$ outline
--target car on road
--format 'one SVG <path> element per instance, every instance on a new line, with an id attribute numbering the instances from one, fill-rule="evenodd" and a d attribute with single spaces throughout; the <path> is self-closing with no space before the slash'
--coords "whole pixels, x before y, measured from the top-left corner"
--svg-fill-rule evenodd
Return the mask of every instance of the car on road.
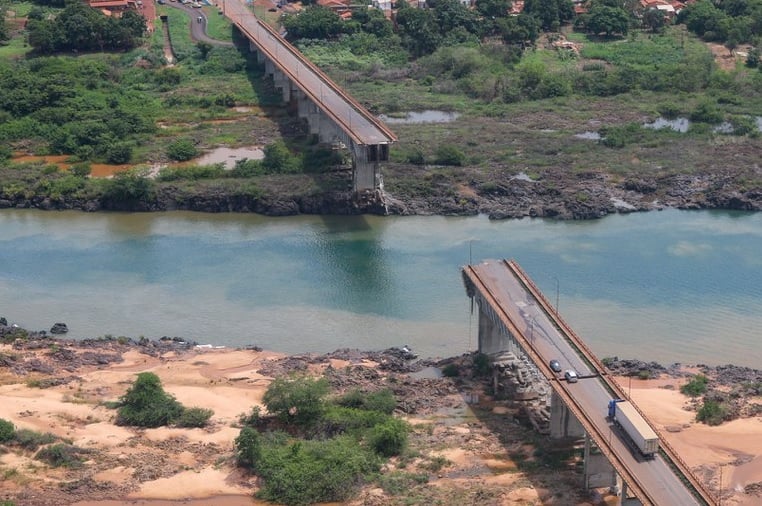
<path id="1" fill-rule="evenodd" d="M 561 372 L 562 368 L 560 363 L 558 360 L 552 359 L 554 360 L 550 360 L 549 365 L 550 369 L 555 372 Z"/>
<path id="2" fill-rule="evenodd" d="M 576 371 L 572 370 L 567 370 L 564 375 L 565 378 L 568 383 L 576 383 L 578 380 L 578 375 Z"/>

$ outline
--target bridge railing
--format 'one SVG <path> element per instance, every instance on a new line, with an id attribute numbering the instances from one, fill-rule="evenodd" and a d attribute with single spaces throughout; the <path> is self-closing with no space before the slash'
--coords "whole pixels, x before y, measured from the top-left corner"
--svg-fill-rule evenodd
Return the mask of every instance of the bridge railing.
<path id="1" fill-rule="evenodd" d="M 239 2 L 235 7 L 228 5 L 224 13 L 231 20 L 266 54 L 271 61 L 306 93 L 314 103 L 320 104 L 322 109 L 327 113 L 359 144 L 366 144 L 352 129 L 351 120 L 348 122 L 332 111 L 330 107 L 315 90 L 310 90 L 299 78 L 298 66 L 294 69 L 283 63 L 277 54 L 272 54 L 259 39 L 259 30 L 264 31 L 278 47 L 282 47 L 296 60 L 296 64 L 302 66 L 314 75 L 335 94 L 348 105 L 360 116 L 378 130 L 388 143 L 397 142 L 397 137 L 387 126 L 336 83 L 326 74 L 287 41 L 272 27 L 258 18 Z M 257 29 L 253 33 L 244 22 L 244 18 L 250 22 L 254 22 Z M 228 0 L 229 4 L 236 0 Z"/>
<path id="2" fill-rule="evenodd" d="M 469 293 L 477 293 L 492 307 L 504 326 L 519 342 L 524 350 L 548 379 L 551 386 L 558 394 L 569 409 L 580 422 L 593 440 L 615 469 L 628 483 L 635 496 L 645 505 L 652 505 L 656 504 L 646 489 L 639 483 L 636 475 L 611 449 L 606 440 L 606 436 L 602 433 L 579 405 L 574 397 L 567 390 L 566 385 L 557 380 L 531 342 L 515 324 L 487 287 L 481 280 L 478 274 L 470 265 L 464 268 L 464 273 L 473 287 L 466 287 Z"/>
<path id="3" fill-rule="evenodd" d="M 503 261 L 529 290 L 548 315 L 566 335 L 569 340 L 583 352 L 590 363 L 595 364 L 598 369 L 597 373 L 605 383 L 618 397 L 628 400 L 660 439 L 660 444 L 668 457 L 673 463 L 677 469 L 706 503 L 711 505 L 718 504 L 714 496 L 695 475 L 687 464 L 679 455 L 672 445 L 665 439 L 663 433 L 652 424 L 640 407 L 635 404 L 621 386 L 608 375 L 605 366 L 557 312 L 553 310 L 551 304 L 530 278 L 514 260 Z"/>

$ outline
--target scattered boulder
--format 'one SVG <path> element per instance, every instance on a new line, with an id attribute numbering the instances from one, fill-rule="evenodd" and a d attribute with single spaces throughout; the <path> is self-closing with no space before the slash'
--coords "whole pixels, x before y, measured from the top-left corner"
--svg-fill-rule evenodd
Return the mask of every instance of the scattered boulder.
<path id="1" fill-rule="evenodd" d="M 66 324 L 62 323 L 58 322 L 60 323 L 56 323 L 51 327 L 50 332 L 53 334 L 61 334 L 68 333 L 68 328 Z"/>

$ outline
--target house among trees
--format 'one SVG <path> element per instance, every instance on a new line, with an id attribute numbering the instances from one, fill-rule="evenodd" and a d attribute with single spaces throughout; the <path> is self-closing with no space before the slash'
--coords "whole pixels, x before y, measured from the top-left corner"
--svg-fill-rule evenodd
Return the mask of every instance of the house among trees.
<path id="1" fill-rule="evenodd" d="M 138 10 L 142 0 L 89 0 L 88 4 L 91 8 L 99 10 L 108 16 L 131 9 Z"/>

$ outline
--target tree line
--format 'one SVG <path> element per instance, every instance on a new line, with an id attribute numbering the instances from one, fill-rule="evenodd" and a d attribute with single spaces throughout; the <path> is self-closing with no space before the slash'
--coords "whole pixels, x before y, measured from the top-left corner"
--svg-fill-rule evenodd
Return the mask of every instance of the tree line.
<path id="1" fill-rule="evenodd" d="M 32 9 L 28 16 L 27 27 L 29 44 L 39 53 L 48 54 L 66 51 L 84 51 L 129 50 L 139 45 L 146 30 L 146 22 L 142 15 L 133 10 L 125 10 L 120 17 L 110 17 L 80 1 L 75 0 L 67 3 L 59 13 L 53 17 L 49 17 L 43 8 Z"/>

